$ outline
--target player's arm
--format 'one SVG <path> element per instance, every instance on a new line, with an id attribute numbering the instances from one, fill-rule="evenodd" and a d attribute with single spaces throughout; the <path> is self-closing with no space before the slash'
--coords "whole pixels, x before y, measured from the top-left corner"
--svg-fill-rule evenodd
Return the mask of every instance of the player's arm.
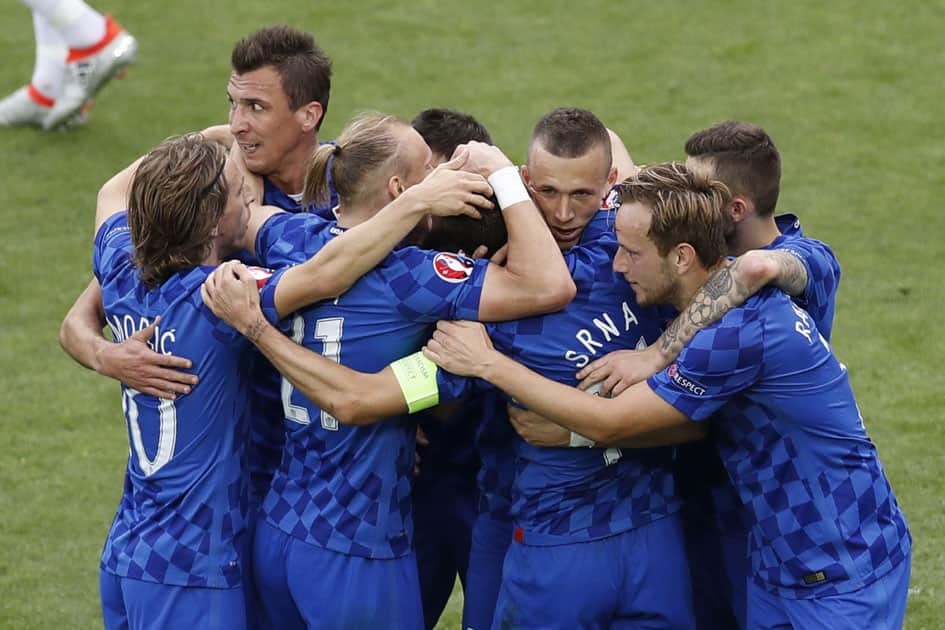
<path id="1" fill-rule="evenodd" d="M 623 350 L 613 352 L 589 364 L 577 373 L 581 389 L 600 382 L 602 395 L 618 395 L 627 388 L 668 366 L 698 331 L 716 322 L 731 309 L 740 305 L 762 288 L 770 284 L 792 296 L 804 294 L 808 281 L 806 265 L 794 254 L 785 250 L 751 250 L 735 259 L 714 273 L 693 297 L 686 309 L 671 323 L 656 342 L 643 351 Z"/>
<path id="2" fill-rule="evenodd" d="M 106 322 L 102 301 L 101 287 L 96 277 L 92 279 L 65 316 L 60 329 L 60 345 L 71 357 L 85 367 L 115 379 L 140 392 L 164 398 L 174 399 L 177 393 L 187 393 L 198 381 L 197 376 L 177 370 L 190 368 L 192 362 L 183 358 L 153 352 L 147 345 L 147 340 L 153 332 L 153 325 L 121 343 L 114 343 L 105 339 L 102 333 Z M 127 200 L 132 180 L 142 156 L 106 182 L 98 192 L 94 227 L 96 233 L 108 218 L 127 207 Z"/>
<path id="3" fill-rule="evenodd" d="M 500 388 L 523 405 L 571 431 L 601 445 L 619 445 L 644 436 L 652 436 L 654 432 L 681 427 L 689 422 L 688 418 L 655 394 L 646 383 L 638 383 L 616 398 L 603 398 L 547 379 L 494 350 L 484 328 L 478 323 L 440 321 L 433 337 L 424 349 L 424 353 L 442 368 L 453 373 L 481 378 Z"/>
<path id="4" fill-rule="evenodd" d="M 508 409 L 510 422 L 520 437 L 533 446 L 546 447 L 583 447 L 598 446 L 595 442 L 558 424 L 551 420 L 529 409 L 525 409 L 509 404 Z M 615 446 L 625 448 L 649 448 L 683 443 L 700 439 L 705 436 L 706 428 L 699 423 L 687 422 L 687 423 L 643 434 L 614 443 L 609 443 L 601 446 Z"/>
<path id="5" fill-rule="evenodd" d="M 608 128 L 607 130 L 611 143 L 611 149 L 612 167 L 616 169 L 617 175 L 616 181 L 621 182 L 637 173 L 638 168 L 633 161 L 624 143 L 618 134 Z"/>
<path id="6" fill-rule="evenodd" d="M 235 261 L 222 264 L 206 281 L 201 290 L 203 300 L 216 315 L 246 336 L 293 385 L 302 394 L 344 424 L 366 424 L 387 417 L 408 412 L 407 403 L 391 367 L 375 374 L 362 373 L 331 361 L 286 337 L 266 320 L 261 311 L 257 285 L 245 266 Z"/>
<path id="7" fill-rule="evenodd" d="M 501 207 L 508 234 L 508 246 L 505 266 L 490 264 L 486 272 L 478 313 L 480 321 L 501 321 L 555 311 L 567 305 L 574 297 L 576 289 L 560 250 L 540 213 L 525 188 L 518 171 L 507 157 L 496 147 L 476 142 L 464 145 L 470 152 L 468 167 L 488 177 Z"/>
<path id="8" fill-rule="evenodd" d="M 350 229 L 332 240 L 308 261 L 287 271 L 276 289 L 274 299 L 277 312 L 282 317 L 312 303 L 344 293 L 363 275 L 376 266 L 403 240 L 422 218 L 429 214 L 437 216 L 453 216 L 463 214 L 479 218 L 478 209 L 490 209 L 494 204 L 487 198 L 492 189 L 483 177 L 461 170 L 467 159 L 467 153 L 461 151 L 454 159 L 437 167 L 423 182 L 409 188 L 370 219 Z"/>

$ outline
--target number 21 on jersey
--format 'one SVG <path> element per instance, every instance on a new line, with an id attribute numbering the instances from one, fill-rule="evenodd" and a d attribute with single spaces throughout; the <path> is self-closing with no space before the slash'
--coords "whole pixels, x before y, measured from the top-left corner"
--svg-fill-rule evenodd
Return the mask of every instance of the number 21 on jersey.
<path id="1" fill-rule="evenodd" d="M 325 318 L 316 320 L 314 334 L 315 339 L 322 341 L 322 354 L 331 361 L 340 362 L 341 344 L 344 318 Z M 303 406 L 293 404 L 291 399 L 294 388 L 290 381 L 282 376 L 281 394 L 286 419 L 301 424 L 306 425 L 311 423 L 308 409 Z M 292 338 L 296 343 L 303 344 L 305 332 L 305 322 L 301 315 L 295 315 L 293 319 Z M 339 427 L 337 419 L 323 410 L 319 413 L 322 429 L 337 431 Z"/>

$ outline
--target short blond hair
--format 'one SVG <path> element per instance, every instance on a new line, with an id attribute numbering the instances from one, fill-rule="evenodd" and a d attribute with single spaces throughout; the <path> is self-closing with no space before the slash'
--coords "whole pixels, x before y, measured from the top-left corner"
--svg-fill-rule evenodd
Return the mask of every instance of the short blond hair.
<path id="1" fill-rule="evenodd" d="M 715 264 L 726 255 L 724 208 L 731 202 L 731 193 L 723 183 L 695 173 L 678 161 L 642 167 L 637 174 L 624 181 L 619 187 L 620 203 L 637 202 L 649 208 L 652 214 L 651 224 L 647 235 L 656 245 L 661 256 L 666 256 L 672 247 L 680 243 L 689 243 L 695 251 L 701 263 L 708 268 Z"/>

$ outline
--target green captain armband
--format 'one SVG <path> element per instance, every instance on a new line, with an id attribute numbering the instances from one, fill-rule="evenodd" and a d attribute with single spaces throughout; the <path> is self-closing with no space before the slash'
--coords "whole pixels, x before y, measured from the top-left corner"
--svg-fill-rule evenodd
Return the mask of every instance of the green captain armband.
<path id="1" fill-rule="evenodd" d="M 438 382 L 436 378 L 438 367 L 435 363 L 424 356 L 422 352 L 417 352 L 391 363 L 390 366 L 396 378 L 407 403 L 409 414 L 436 406 L 439 402 Z"/>

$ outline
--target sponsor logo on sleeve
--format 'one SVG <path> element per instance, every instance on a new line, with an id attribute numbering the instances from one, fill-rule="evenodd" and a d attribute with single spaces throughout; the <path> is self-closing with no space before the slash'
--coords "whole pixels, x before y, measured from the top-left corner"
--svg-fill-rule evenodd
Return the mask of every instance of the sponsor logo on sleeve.
<path id="1" fill-rule="evenodd" d="M 674 363 L 667 369 L 667 374 L 672 382 L 679 388 L 696 396 L 703 396 L 706 392 L 706 388 L 700 384 L 687 378 L 679 372 L 678 364 Z"/>
<path id="2" fill-rule="evenodd" d="M 471 275 L 474 264 L 473 260 L 456 254 L 442 252 L 435 255 L 433 262 L 434 269 L 437 275 L 444 280 L 451 283 L 457 283 L 466 281 Z"/>

